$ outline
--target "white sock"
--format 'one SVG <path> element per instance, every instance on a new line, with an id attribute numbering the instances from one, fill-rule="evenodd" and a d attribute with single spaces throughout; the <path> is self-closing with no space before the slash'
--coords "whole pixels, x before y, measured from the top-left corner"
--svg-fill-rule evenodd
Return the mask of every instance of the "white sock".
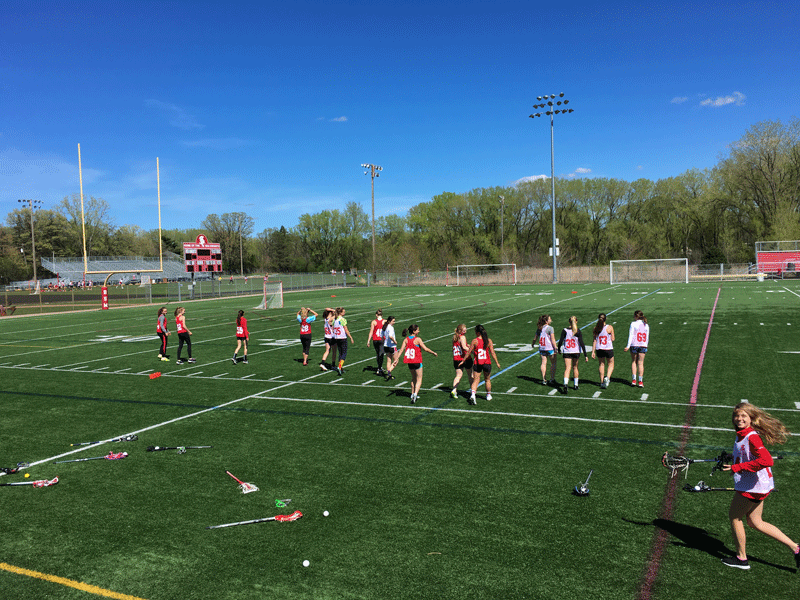
<path id="1" fill-rule="evenodd" d="M 575 387 L 578 387 L 579 383 L 579 378 L 574 378 L 574 383 Z"/>
<path id="2" fill-rule="evenodd" d="M 570 379 L 566 378 L 565 377 L 563 382 L 564 386 L 567 386 L 569 381 L 569 380 Z"/>

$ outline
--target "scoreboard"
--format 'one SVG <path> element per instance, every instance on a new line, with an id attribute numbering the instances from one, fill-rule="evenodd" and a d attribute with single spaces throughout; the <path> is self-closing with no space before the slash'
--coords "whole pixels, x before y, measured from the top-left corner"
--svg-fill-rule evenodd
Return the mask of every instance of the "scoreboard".
<path id="1" fill-rule="evenodd" d="M 222 264 L 221 247 L 219 243 L 211 243 L 207 240 L 206 236 L 201 234 L 197 238 L 195 242 L 183 242 L 183 249 L 186 272 L 222 272 Z"/>

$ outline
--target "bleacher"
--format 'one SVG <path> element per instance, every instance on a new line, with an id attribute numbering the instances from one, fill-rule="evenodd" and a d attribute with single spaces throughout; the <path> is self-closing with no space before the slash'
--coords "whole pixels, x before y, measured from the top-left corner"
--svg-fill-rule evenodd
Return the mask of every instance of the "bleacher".
<path id="1" fill-rule="evenodd" d="M 121 281 L 125 283 L 141 281 L 141 276 L 146 273 L 153 281 L 165 279 L 172 281 L 189 278 L 190 274 L 186 273 L 184 262 L 178 257 L 171 253 L 165 253 L 163 261 L 163 272 L 158 272 L 161 267 L 158 257 L 91 257 L 88 261 L 88 270 L 100 273 L 86 274 L 85 281 L 91 281 L 95 284 L 102 284 L 109 273 L 115 273 L 109 283 L 116 284 Z M 84 281 L 84 262 L 82 258 L 57 258 L 53 259 L 42 257 L 40 262 L 44 268 L 58 275 L 59 281 L 80 282 Z M 201 279 L 210 278 L 211 274 L 207 273 L 195 273 L 195 279 Z"/>

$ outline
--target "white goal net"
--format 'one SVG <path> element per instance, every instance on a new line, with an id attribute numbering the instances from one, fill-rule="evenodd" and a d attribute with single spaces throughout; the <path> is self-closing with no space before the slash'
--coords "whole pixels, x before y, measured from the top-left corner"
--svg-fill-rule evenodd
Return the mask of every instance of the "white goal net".
<path id="1" fill-rule="evenodd" d="M 458 286 L 473 285 L 513 285 L 517 283 L 516 272 L 516 264 L 484 264 L 482 265 L 457 265 L 454 285 Z"/>
<path id="2" fill-rule="evenodd" d="M 639 283 L 671 283 L 678 282 L 689 283 L 688 258 L 677 258 L 675 259 L 626 260 L 610 261 L 610 284 Z"/>
<path id="3" fill-rule="evenodd" d="M 283 295 L 282 282 L 278 281 L 279 282 L 265 282 L 264 285 L 263 300 L 255 309 L 262 309 L 283 308 Z"/>

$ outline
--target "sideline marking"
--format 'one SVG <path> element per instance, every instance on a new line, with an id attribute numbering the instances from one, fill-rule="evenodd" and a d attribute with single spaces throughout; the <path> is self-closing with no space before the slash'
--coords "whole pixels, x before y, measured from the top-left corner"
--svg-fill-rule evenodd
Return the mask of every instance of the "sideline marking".
<path id="1" fill-rule="evenodd" d="M 0 561 L 0 569 L 13 573 L 27 576 L 59 584 L 77 589 L 81 591 L 119 600 L 145 600 L 139 597 L 111 591 L 92 585 L 58 576 L 52 575 L 14 566 Z"/>
<path id="2" fill-rule="evenodd" d="M 653 590 L 668 543 L 671 534 L 662 528 L 656 528 L 651 545 L 651 549 L 643 576 L 636 596 L 637 600 L 648 600 L 652 599 Z M 684 455 L 689 441 L 690 432 L 694 428 L 693 424 L 697 407 L 697 397 L 701 374 L 708 343 L 721 290 L 720 285 L 713 305 L 705 337 L 703 342 L 684 422 L 679 447 L 677 451 L 678 455 Z M 674 517 L 677 494 L 680 479 L 673 476 L 668 481 L 664 494 L 658 516 L 662 520 L 671 521 Z"/>

